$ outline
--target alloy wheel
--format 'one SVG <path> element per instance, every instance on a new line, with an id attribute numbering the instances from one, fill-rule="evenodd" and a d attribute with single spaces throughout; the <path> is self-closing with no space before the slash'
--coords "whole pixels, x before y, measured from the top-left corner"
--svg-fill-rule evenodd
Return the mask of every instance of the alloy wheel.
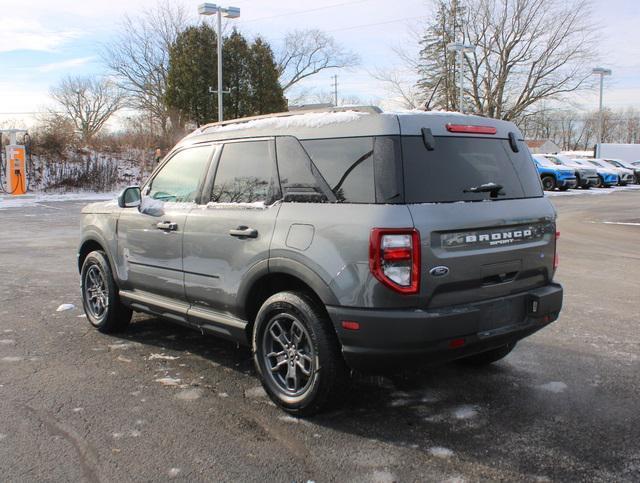
<path id="1" fill-rule="evenodd" d="M 268 378 L 283 392 L 288 396 L 298 396 L 302 394 L 311 386 L 315 373 L 315 354 L 308 331 L 296 317 L 287 313 L 279 313 L 270 319 L 265 328 L 262 339 L 263 358 Z"/>
<path id="2" fill-rule="evenodd" d="M 95 319 L 100 320 L 104 317 L 108 310 L 109 300 L 108 286 L 106 282 L 102 271 L 98 265 L 94 264 L 89 267 L 85 274 L 84 287 L 84 291 L 85 305 L 90 313 Z"/>

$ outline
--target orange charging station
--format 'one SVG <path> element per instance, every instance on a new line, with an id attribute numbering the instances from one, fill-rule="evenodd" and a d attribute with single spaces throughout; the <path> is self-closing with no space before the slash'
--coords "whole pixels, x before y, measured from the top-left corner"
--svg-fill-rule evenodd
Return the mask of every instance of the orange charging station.
<path id="1" fill-rule="evenodd" d="M 22 195 L 26 193 L 27 184 L 26 179 L 26 175 L 25 146 L 17 145 L 13 144 L 6 147 L 6 165 L 7 191 L 13 195 Z"/>

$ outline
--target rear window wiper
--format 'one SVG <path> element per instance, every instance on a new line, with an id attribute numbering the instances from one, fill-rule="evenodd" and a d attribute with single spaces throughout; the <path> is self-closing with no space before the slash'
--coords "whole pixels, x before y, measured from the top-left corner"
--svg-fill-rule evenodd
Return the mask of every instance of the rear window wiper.
<path id="1" fill-rule="evenodd" d="M 504 186 L 491 182 L 476 186 L 474 186 L 463 190 L 464 193 L 481 193 L 488 192 L 492 198 L 499 196 L 503 196 L 506 194 L 503 192 L 501 192 Z"/>

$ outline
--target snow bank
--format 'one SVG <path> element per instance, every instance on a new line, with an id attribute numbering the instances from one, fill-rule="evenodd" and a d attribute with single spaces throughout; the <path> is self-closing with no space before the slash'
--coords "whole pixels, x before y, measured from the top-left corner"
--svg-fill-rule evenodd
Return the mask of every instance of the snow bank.
<path id="1" fill-rule="evenodd" d="M 48 203 L 66 201 L 102 201 L 116 199 L 119 193 L 112 192 L 106 193 L 86 192 L 82 192 L 55 194 L 46 194 L 40 193 L 33 195 L 29 194 L 22 196 L 0 196 L 0 210 L 8 208 L 18 208 L 34 206 L 40 203 Z"/>

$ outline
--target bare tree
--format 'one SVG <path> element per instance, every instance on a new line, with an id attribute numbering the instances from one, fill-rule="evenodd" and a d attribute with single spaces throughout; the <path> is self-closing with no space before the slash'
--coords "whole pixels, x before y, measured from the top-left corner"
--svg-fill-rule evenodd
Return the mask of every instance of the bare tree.
<path id="1" fill-rule="evenodd" d="M 277 56 L 277 64 L 280 81 L 284 92 L 304 79 L 314 75 L 326 69 L 352 67 L 359 63 L 359 57 L 354 53 L 345 49 L 337 43 L 333 37 L 317 29 L 295 30 L 286 35 L 283 46 Z"/>
<path id="2" fill-rule="evenodd" d="M 395 102 L 397 102 L 402 108 L 409 109 L 417 109 L 423 107 L 425 103 L 424 92 L 411 80 L 413 76 L 406 76 L 403 69 L 381 69 L 379 68 L 369 73 L 373 78 L 381 82 L 385 89 Z"/>
<path id="3" fill-rule="evenodd" d="M 182 128 L 183 122 L 178 114 L 167 107 L 165 100 L 169 59 L 169 50 L 178 35 L 188 25 L 188 15 L 183 7 L 168 0 L 159 1 L 157 6 L 136 17 L 125 16 L 122 21 L 119 33 L 112 42 L 104 46 L 101 53 L 103 60 L 126 94 L 129 106 L 149 114 L 154 124 L 159 126 L 164 136 L 168 135 L 170 126 L 174 128 Z"/>
<path id="4" fill-rule="evenodd" d="M 440 77 L 448 78 L 448 84 L 455 84 L 455 74 L 450 62 L 436 62 L 438 58 L 447 59 L 453 54 L 447 52 L 448 39 L 476 45 L 476 50 L 465 58 L 466 89 L 465 94 L 467 105 L 471 104 L 475 113 L 502 119 L 520 119 L 537 103 L 547 100 L 557 100 L 586 86 L 595 51 L 594 44 L 597 38 L 594 32 L 589 0 L 439 0 L 437 7 L 440 13 L 461 17 L 428 27 L 428 33 L 422 54 L 425 64 L 429 59 L 432 65 L 448 66 L 445 71 L 436 69 L 422 72 L 427 81 Z M 456 25 L 455 36 L 438 35 L 441 25 Z M 451 104 L 440 108 L 458 108 L 456 96 L 448 96 Z"/>
<path id="5" fill-rule="evenodd" d="M 74 125 L 79 132 L 83 142 L 88 142 L 98 133 L 113 114 L 122 107 L 123 101 L 122 93 L 113 82 L 105 78 L 85 77 L 66 77 L 59 84 L 51 89 L 50 95 L 61 107 L 66 116 Z"/>

